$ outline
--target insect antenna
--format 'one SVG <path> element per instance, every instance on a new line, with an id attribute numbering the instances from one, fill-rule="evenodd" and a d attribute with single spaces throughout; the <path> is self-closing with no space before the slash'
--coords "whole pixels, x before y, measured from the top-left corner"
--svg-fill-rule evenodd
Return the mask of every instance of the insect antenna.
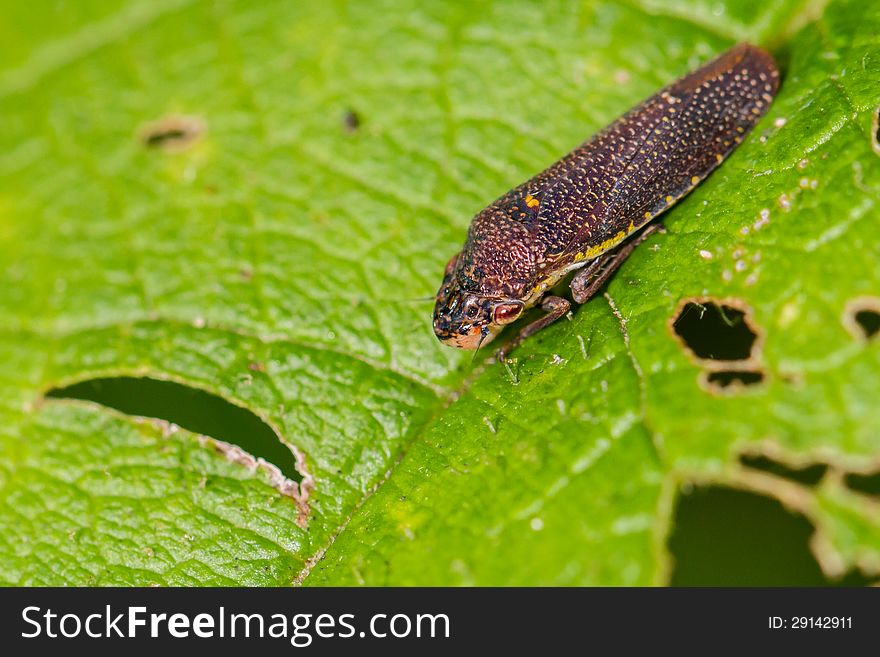
<path id="1" fill-rule="evenodd" d="M 482 327 L 481 332 L 481 337 L 476 349 L 475 350 L 471 362 L 472 367 L 480 350 L 488 334 L 488 325 Z"/>
<path id="2" fill-rule="evenodd" d="M 381 300 L 390 303 L 422 303 L 435 300 L 435 296 L 423 296 L 425 297 L 405 298 L 398 298 L 396 299 L 390 298 L 383 299 Z"/>

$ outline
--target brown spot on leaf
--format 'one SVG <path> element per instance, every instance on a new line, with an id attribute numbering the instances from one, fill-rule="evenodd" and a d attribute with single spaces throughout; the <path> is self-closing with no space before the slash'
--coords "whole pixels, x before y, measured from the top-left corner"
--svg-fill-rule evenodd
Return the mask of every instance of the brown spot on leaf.
<path id="1" fill-rule="evenodd" d="M 140 141 L 148 148 L 169 152 L 180 152 L 192 146 L 196 141 L 202 137 L 206 129 L 204 122 L 200 119 L 195 117 L 178 115 L 171 115 L 150 123 L 141 127 L 138 133 Z"/>
<path id="2" fill-rule="evenodd" d="M 347 109 L 343 115 L 342 121 L 345 131 L 351 134 L 357 133 L 361 125 L 361 117 L 354 109 Z"/>

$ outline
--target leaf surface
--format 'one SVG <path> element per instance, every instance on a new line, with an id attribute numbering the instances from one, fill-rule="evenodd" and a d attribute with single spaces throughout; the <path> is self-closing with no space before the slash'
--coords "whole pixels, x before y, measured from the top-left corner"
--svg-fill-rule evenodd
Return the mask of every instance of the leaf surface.
<path id="1" fill-rule="evenodd" d="M 878 343 L 854 338 L 847 303 L 880 296 L 877 231 L 880 163 L 870 135 L 880 96 L 880 9 L 867 2 L 642 2 L 574 3 L 550 10 L 541 3 L 214 3 L 193 1 L 78 3 L 75 11 L 39 4 L 3 12 L 0 32 L 9 54 L 0 63 L 0 549 L 0 581 L 7 584 L 646 584 L 666 582 L 671 566 L 665 543 L 680 486 L 717 481 L 773 494 L 817 524 L 814 550 L 827 573 L 880 570 L 875 498 L 843 488 L 840 473 L 870 469 L 880 448 Z M 430 330 L 430 297 L 474 214 L 663 85 L 741 39 L 771 46 L 785 70 L 780 92 L 767 117 L 722 167 L 663 219 L 668 231 L 639 247 L 601 295 L 523 345 L 510 369 L 440 346 Z M 314 482 L 306 528 L 292 499 L 277 492 L 265 471 L 230 462 L 195 436 L 86 402 L 42 398 L 47 390 L 83 379 L 146 375 L 203 389 L 255 412 L 304 456 L 304 469 Z M 670 327 L 684 299 L 723 300 L 743 309 L 759 337 L 751 365 L 765 376 L 759 385 L 713 393 L 703 382 L 708 367 L 688 354 Z M 742 470 L 737 454 L 767 448 L 785 459 L 830 461 L 834 475 L 813 489 Z M 200 127 L 192 141 L 164 146 L 155 131 L 176 116 Z"/>

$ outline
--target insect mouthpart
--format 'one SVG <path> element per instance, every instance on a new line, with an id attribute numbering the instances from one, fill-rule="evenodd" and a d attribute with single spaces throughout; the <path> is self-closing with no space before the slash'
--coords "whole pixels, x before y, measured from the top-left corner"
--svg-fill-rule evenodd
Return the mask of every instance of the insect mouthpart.
<path id="1" fill-rule="evenodd" d="M 473 350 L 491 341 L 500 330 L 502 326 L 495 321 L 496 309 L 503 306 L 511 306 L 496 299 L 488 298 L 469 293 L 442 288 L 435 306 L 433 321 L 434 331 L 439 340 L 446 345 L 462 349 Z"/>

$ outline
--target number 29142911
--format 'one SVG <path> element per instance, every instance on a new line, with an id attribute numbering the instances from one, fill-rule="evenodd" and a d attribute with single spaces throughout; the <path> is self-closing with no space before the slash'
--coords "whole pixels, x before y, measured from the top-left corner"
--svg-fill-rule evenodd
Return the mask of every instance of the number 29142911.
<path id="1" fill-rule="evenodd" d="M 788 617 L 774 616 L 768 616 L 768 627 L 771 629 L 852 629 L 852 616 L 792 616 Z"/>

